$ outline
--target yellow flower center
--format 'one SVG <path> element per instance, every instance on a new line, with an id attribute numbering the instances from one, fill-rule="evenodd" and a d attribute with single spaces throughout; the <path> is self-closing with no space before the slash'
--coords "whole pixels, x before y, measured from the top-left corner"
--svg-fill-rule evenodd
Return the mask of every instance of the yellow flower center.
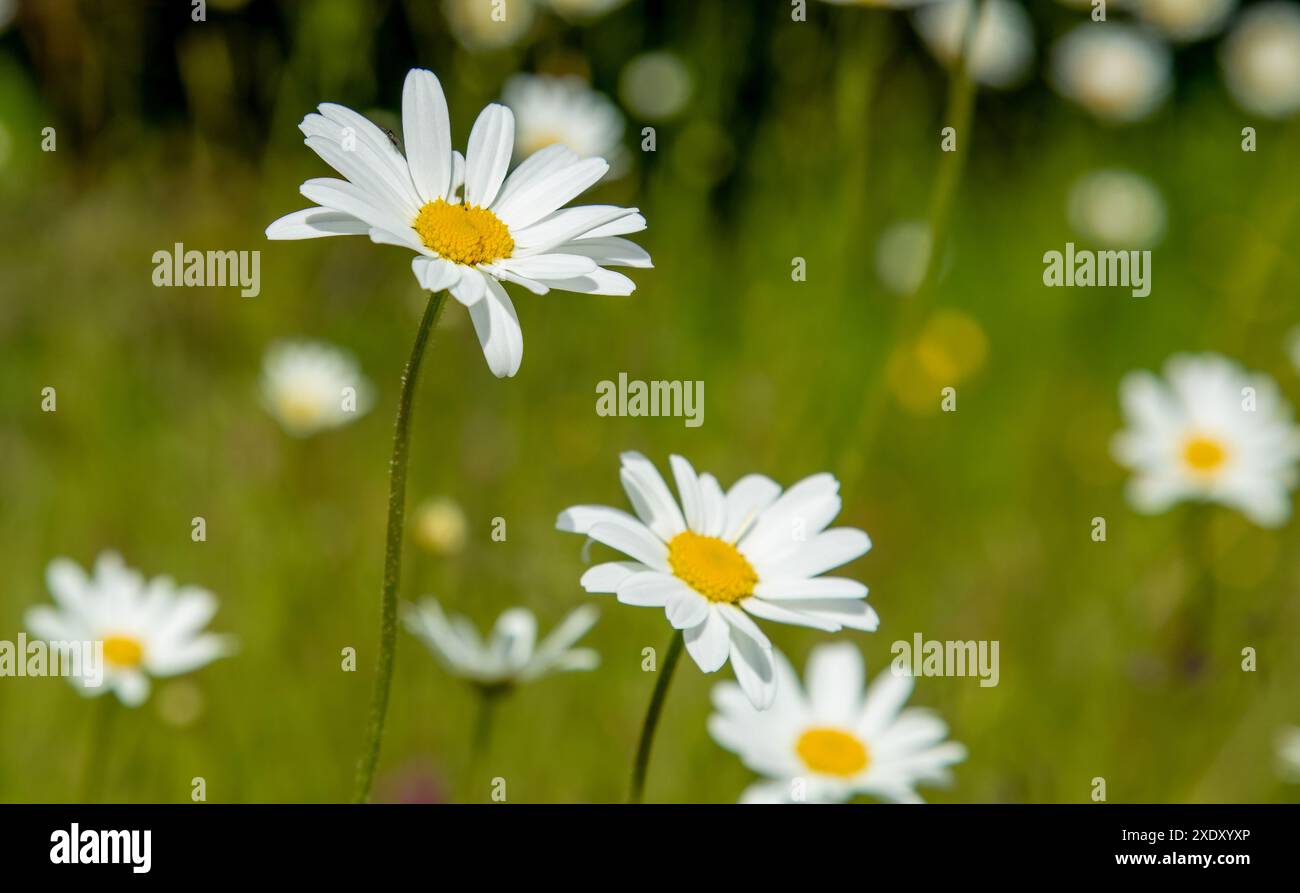
<path id="1" fill-rule="evenodd" d="M 758 582 L 758 575 L 743 555 L 732 545 L 718 538 L 698 534 L 691 531 L 685 531 L 673 537 L 669 544 L 669 563 L 674 575 L 688 584 L 696 591 L 715 602 L 736 602 L 751 595 Z"/>
<path id="2" fill-rule="evenodd" d="M 300 426 L 308 426 L 318 421 L 322 414 L 322 408 L 320 402 L 307 395 L 297 392 L 290 392 L 281 395 L 276 402 L 281 416 L 288 424 Z"/>
<path id="3" fill-rule="evenodd" d="M 869 764 L 869 756 L 866 746 L 855 736 L 840 729 L 825 727 L 814 727 L 803 732 L 796 745 L 796 752 L 808 768 L 817 773 L 847 777 L 858 775 Z"/>
<path id="4" fill-rule="evenodd" d="M 514 241 L 507 226 L 489 209 L 465 204 L 449 204 L 443 198 L 423 205 L 413 225 L 424 244 L 446 260 L 465 265 L 476 265 L 511 256 L 514 249 Z"/>
<path id="5" fill-rule="evenodd" d="M 1183 459 L 1193 472 L 1204 475 L 1211 475 L 1221 469 L 1228 457 L 1227 449 L 1219 440 L 1201 435 L 1197 435 L 1186 439 L 1183 448 Z"/>
<path id="6" fill-rule="evenodd" d="M 143 646 L 137 638 L 124 635 L 111 635 L 103 638 L 103 658 L 107 663 L 119 668 L 128 669 L 139 666 L 143 657 Z"/>

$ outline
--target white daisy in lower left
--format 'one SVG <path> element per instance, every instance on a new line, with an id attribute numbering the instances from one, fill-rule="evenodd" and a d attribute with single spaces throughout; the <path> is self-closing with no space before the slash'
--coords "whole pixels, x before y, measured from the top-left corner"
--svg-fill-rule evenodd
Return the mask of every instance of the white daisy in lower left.
<path id="1" fill-rule="evenodd" d="M 757 711 L 734 683 L 719 683 L 712 692 L 716 711 L 707 722 L 710 734 L 722 746 L 738 755 L 747 767 L 768 779 L 749 786 L 740 799 L 747 803 L 844 802 L 861 793 L 896 802 L 922 802 L 915 789 L 919 783 L 949 783 L 949 767 L 967 758 L 964 745 L 946 740 L 948 727 L 934 712 L 921 708 L 902 709 L 913 689 L 913 677 L 884 671 L 866 688 L 863 659 L 855 646 L 845 643 L 818 645 L 810 654 L 804 687 L 782 653 L 774 655 L 779 682 L 776 700 L 767 711 Z"/>
<path id="2" fill-rule="evenodd" d="M 47 584 L 57 606 L 36 606 L 27 611 L 24 625 L 35 635 L 49 642 L 102 642 L 103 679 L 97 687 L 87 673 L 69 679 L 84 696 L 97 696 L 111 690 L 125 706 L 139 706 L 149 697 L 151 677 L 170 677 L 189 672 L 234 652 L 234 639 L 202 631 L 217 609 L 217 599 L 207 590 L 194 586 L 177 586 L 170 577 L 162 576 L 147 580 L 137 571 L 127 567 L 117 552 L 101 552 L 89 577 L 75 562 L 62 557 L 51 562 L 46 573 Z"/>
<path id="3" fill-rule="evenodd" d="M 570 507 L 558 516 L 558 529 L 583 534 L 634 559 L 596 564 L 583 575 L 580 583 L 590 593 L 613 593 L 623 604 L 663 608 L 671 627 L 683 631 L 685 648 L 703 672 L 715 672 L 730 660 L 739 683 L 754 706 L 761 710 L 773 702 L 777 687 L 771 643 L 752 617 L 834 632 L 846 628 L 873 632 L 879 623 L 875 611 L 864 602 L 868 588 L 854 579 L 820 576 L 867 553 L 872 543 L 865 532 L 850 527 L 828 528 L 841 509 L 838 481 L 830 474 L 814 474 L 786 490 L 765 475 L 745 475 L 725 492 L 712 474 L 698 474 L 683 456 L 669 457 L 681 500 L 680 508 L 653 463 L 637 452 L 623 453 L 620 480 L 637 515 L 611 507 L 588 505 Z"/>

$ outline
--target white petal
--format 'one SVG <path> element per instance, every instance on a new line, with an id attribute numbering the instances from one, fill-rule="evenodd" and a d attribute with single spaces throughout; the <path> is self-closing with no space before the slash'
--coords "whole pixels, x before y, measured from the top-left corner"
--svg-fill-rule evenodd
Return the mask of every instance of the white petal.
<path id="1" fill-rule="evenodd" d="M 585 591 L 596 594 L 601 593 L 614 593 L 622 582 L 633 574 L 648 569 L 643 565 L 635 562 L 623 561 L 614 561 L 595 565 L 588 569 L 579 580 Z"/>
<path id="2" fill-rule="evenodd" d="M 757 641 L 742 631 L 736 624 L 732 623 L 730 657 L 737 681 L 755 708 L 759 710 L 766 710 L 773 702 L 776 692 L 775 675 L 770 645 L 765 648 Z M 724 605 L 719 610 L 731 607 Z"/>
<path id="3" fill-rule="evenodd" d="M 460 277 L 448 287 L 451 293 L 460 303 L 471 309 L 481 303 L 488 292 L 488 277 L 474 268 L 461 265 L 457 265 Z"/>
<path id="4" fill-rule="evenodd" d="M 621 603 L 637 606 L 665 607 L 671 599 L 683 593 L 695 594 L 681 581 L 670 574 L 656 571 L 646 571 L 629 576 L 618 586 L 617 597 Z"/>
<path id="5" fill-rule="evenodd" d="M 608 171 L 608 163 L 599 158 L 588 158 L 556 172 L 540 177 L 499 200 L 493 209 L 496 214 L 512 231 L 526 227 L 550 214 L 583 192 L 599 180 Z"/>
<path id="6" fill-rule="evenodd" d="M 372 228 L 369 224 L 347 213 L 326 208 L 313 207 L 291 213 L 278 219 L 268 226 L 265 232 L 267 238 L 273 240 L 289 240 L 308 239 L 342 235 L 364 235 Z"/>
<path id="7" fill-rule="evenodd" d="M 708 599 L 691 589 L 684 587 L 670 596 L 665 605 L 665 612 L 670 624 L 676 629 L 689 629 L 705 622 L 710 613 L 710 603 Z"/>
<path id="8" fill-rule="evenodd" d="M 457 283 L 461 276 L 461 268 L 457 265 L 441 259 L 418 256 L 412 259 L 412 268 L 415 275 L 422 288 L 429 291 L 434 292 L 449 288 Z"/>
<path id="9" fill-rule="evenodd" d="M 523 276 L 539 280 L 545 282 L 552 279 L 566 279 L 583 276 L 595 271 L 596 267 L 595 262 L 589 258 L 576 255 L 552 254 L 544 254 L 525 257 L 514 257 L 499 261 L 497 265 Z"/>
<path id="10" fill-rule="evenodd" d="M 579 157 L 571 150 L 560 144 L 554 144 L 538 151 L 525 160 L 509 175 L 499 191 L 494 204 L 499 207 L 514 193 L 554 173 L 577 163 Z"/>
<path id="11" fill-rule="evenodd" d="M 637 560 L 656 570 L 667 571 L 667 547 L 654 536 L 652 532 L 638 521 L 620 524 L 606 521 L 594 524 L 588 532 L 588 536 Z"/>
<path id="12" fill-rule="evenodd" d="M 817 719 L 822 722 L 850 728 L 854 727 L 862 710 L 864 686 L 864 666 L 862 657 L 856 646 L 846 643 L 816 645 L 810 654 L 805 679 L 805 687 Z"/>
<path id="13" fill-rule="evenodd" d="M 740 545 L 740 550 L 751 562 L 762 578 L 772 577 L 781 578 L 811 577 L 840 566 L 865 554 L 871 547 L 871 542 L 867 534 L 854 528 L 837 528 L 818 534 L 791 552 L 787 557 L 775 560 L 764 554 L 755 554 L 747 539 Z"/>
<path id="14" fill-rule="evenodd" d="M 621 266 L 639 268 L 652 268 L 653 264 L 649 253 L 642 247 L 626 239 L 614 237 L 583 239 L 564 242 L 554 247 L 567 253 L 579 254 L 591 257 L 601 266 Z"/>
<path id="15" fill-rule="evenodd" d="M 413 183 L 425 203 L 448 196 L 452 161 L 449 116 L 445 96 L 437 78 L 430 70 L 414 69 L 408 73 L 404 84 L 402 104 L 403 134 L 408 163 Z"/>
<path id="16" fill-rule="evenodd" d="M 875 737 L 893 721 L 913 691 L 914 681 L 910 675 L 893 673 L 892 667 L 876 676 L 867 690 L 863 710 L 856 727 L 860 734 L 869 740 Z"/>
<path id="17" fill-rule="evenodd" d="M 630 465 L 625 463 L 620 470 L 620 480 L 638 516 L 661 540 L 667 542 L 686 529 L 680 510 L 652 464 L 636 462 Z"/>
<path id="18" fill-rule="evenodd" d="M 386 198 L 367 192 L 347 181 L 329 178 L 320 178 L 307 181 L 300 188 L 301 194 L 323 206 L 351 215 L 377 228 L 396 233 L 410 228 L 410 221 L 403 218 L 401 210 L 390 204 Z"/>
<path id="19" fill-rule="evenodd" d="M 514 377 L 522 363 L 523 347 L 522 332 L 512 303 L 501 285 L 494 279 L 477 274 L 487 283 L 487 293 L 484 298 L 470 306 L 470 314 L 490 370 L 498 377 Z M 462 283 L 468 277 L 462 275 Z"/>
<path id="20" fill-rule="evenodd" d="M 868 588 L 858 581 L 839 577 L 818 577 L 780 580 L 761 580 L 754 590 L 754 594 L 765 599 L 797 600 L 802 599 L 859 599 L 868 595 Z"/>
<path id="21" fill-rule="evenodd" d="M 709 610 L 705 621 L 685 631 L 684 640 L 688 652 L 702 671 L 708 673 L 716 671 L 726 663 L 730 649 L 730 627 L 717 610 Z"/>
<path id="22" fill-rule="evenodd" d="M 561 209 L 532 225 L 511 233 L 517 249 L 545 249 L 579 237 L 592 229 L 636 213 L 636 209 L 605 205 L 593 205 Z M 606 240 L 590 240 L 584 244 L 583 253 L 591 257 L 596 256 L 593 252 L 599 249 Z"/>
<path id="23" fill-rule="evenodd" d="M 617 272 L 597 267 L 595 270 L 580 276 L 569 278 L 554 278 L 546 280 L 546 284 L 554 289 L 586 294 L 620 296 L 632 295 L 637 285 L 628 277 Z"/>
<path id="24" fill-rule="evenodd" d="M 814 598 L 803 598 L 786 601 L 771 599 L 764 599 L 767 603 L 794 610 L 804 614 L 813 615 L 822 620 L 836 623 L 846 628 L 868 632 L 875 631 L 879 625 L 879 619 L 874 609 L 864 601 L 855 599 L 835 598 L 818 599 Z"/>
<path id="25" fill-rule="evenodd" d="M 395 187 L 387 177 L 386 172 L 378 168 L 368 153 L 357 151 L 347 151 L 338 143 L 324 136 L 309 136 L 304 142 L 323 160 L 352 183 L 369 194 L 382 196 L 389 205 L 405 213 L 408 219 L 414 220 L 421 209 L 414 196 L 408 191 Z"/>
<path id="26" fill-rule="evenodd" d="M 702 500 L 697 474 L 688 460 L 678 455 L 671 455 L 670 465 L 673 472 L 687 525 L 693 531 L 702 532 L 704 518 Z"/>
<path id="27" fill-rule="evenodd" d="M 557 517 L 557 529 L 567 532 L 586 534 L 598 523 L 609 522 L 618 525 L 640 525 L 639 520 L 627 512 L 617 508 L 595 505 L 581 505 L 571 507 L 559 513 Z"/>
<path id="28" fill-rule="evenodd" d="M 799 611 L 796 607 L 786 606 L 766 601 L 752 596 L 741 601 L 740 605 L 742 609 L 757 617 L 775 622 L 804 626 L 829 632 L 838 632 L 842 628 L 840 624 L 821 615 Z"/>
<path id="29" fill-rule="evenodd" d="M 752 474 L 741 478 L 726 493 L 727 524 L 723 535 L 726 540 L 733 543 L 745 534 L 759 517 L 780 495 L 781 487 L 774 481 L 760 474 Z"/>
<path id="30" fill-rule="evenodd" d="M 464 196 L 465 204 L 487 208 L 494 201 L 505 178 L 513 149 L 515 124 L 513 113 L 505 106 L 493 103 L 484 108 L 476 120 L 467 145 Z"/>

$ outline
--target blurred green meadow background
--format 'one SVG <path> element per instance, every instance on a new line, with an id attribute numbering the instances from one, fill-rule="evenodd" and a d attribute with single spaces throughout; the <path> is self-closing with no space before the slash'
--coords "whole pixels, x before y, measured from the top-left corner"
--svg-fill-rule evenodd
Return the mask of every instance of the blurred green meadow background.
<path id="1" fill-rule="evenodd" d="M 1172 352 L 1213 349 L 1274 377 L 1294 405 L 1300 390 L 1284 334 L 1300 321 L 1300 125 L 1250 116 L 1225 91 L 1212 40 L 1175 51 L 1173 93 L 1151 117 L 1127 127 L 1102 124 L 1055 93 L 1042 76 L 1049 44 L 1088 16 L 1058 3 L 1029 2 L 1037 55 L 1021 87 L 978 94 L 937 277 L 900 342 L 904 298 L 881 281 L 879 240 L 899 221 L 927 219 L 947 156 L 939 150 L 951 80 L 901 11 L 808 2 L 806 21 L 792 21 L 791 3 L 632 0 L 583 16 L 581 3 L 512 2 L 527 26 L 487 46 L 450 2 L 211 0 L 197 23 L 189 1 L 5 0 L 0 70 L 0 639 L 16 640 L 29 606 L 50 602 L 43 570 L 58 555 L 86 564 L 111 547 L 137 569 L 210 588 L 221 601 L 212 629 L 239 637 L 239 653 L 183 678 L 158 681 L 147 704 L 122 716 L 106 760 L 105 799 L 189 802 L 192 778 L 204 777 L 209 801 L 334 801 L 348 798 L 373 686 L 390 442 L 399 381 L 423 303 L 406 252 L 358 237 L 271 243 L 262 234 L 272 220 L 308 204 L 296 191 L 305 178 L 333 175 L 302 143 L 296 124 L 321 101 L 342 102 L 399 133 L 402 76 L 414 65 L 434 69 L 448 93 L 454 144 L 463 147 L 475 115 L 516 71 L 578 74 L 622 107 L 628 167 L 584 199 L 640 207 L 650 227 L 634 238 L 655 258 L 631 298 L 512 292 L 526 338 L 518 377 L 491 376 L 463 307 L 451 302 L 427 353 L 414 416 L 403 600 L 431 594 L 485 630 L 504 608 L 528 605 L 547 631 L 578 604 L 597 600 L 602 617 L 583 642 L 602 653 L 598 671 L 546 677 L 503 703 L 490 753 L 471 754 L 474 695 L 402 630 L 376 800 L 486 801 L 490 787 L 465 784 L 471 759 L 507 782 L 510 802 L 621 800 L 654 675 L 641 671 L 642 649 L 668 643 L 663 615 L 583 593 L 581 539 L 555 530 L 556 513 L 578 502 L 627 506 L 616 475 L 620 450 L 639 449 L 663 467 L 675 451 L 727 484 L 755 470 L 786 484 L 823 470 L 842 477 L 845 523 L 868 530 L 876 547 L 845 572 L 869 584 L 880 631 L 838 634 L 861 646 L 870 675 L 887 670 L 895 640 L 999 640 L 1000 684 L 982 689 L 975 678 L 920 678 L 911 702 L 938 710 L 970 753 L 950 789 L 922 788 L 931 801 L 1088 801 L 1100 776 L 1110 801 L 1294 801 L 1273 763 L 1277 732 L 1300 721 L 1300 523 L 1267 531 L 1226 510 L 1211 510 L 1206 541 L 1189 550 L 1183 509 L 1148 518 L 1129 509 L 1108 442 L 1121 425 L 1116 388 L 1125 371 L 1159 368 Z M 1113 166 L 1145 175 L 1163 194 L 1168 222 L 1153 255 L 1153 291 L 1044 288 L 1042 254 L 1081 239 L 1066 217 L 1067 193 L 1083 173 Z M 0 801 L 75 800 L 97 707 L 62 680 L 0 678 Z M 305 439 L 290 438 L 258 402 L 262 352 L 275 338 L 321 338 L 354 353 L 375 389 L 375 406 L 354 424 Z M 754 776 L 705 733 L 711 678 L 684 661 L 673 683 L 649 775 L 648 800 L 731 803 Z M 152 254 L 178 243 L 197 250 L 261 250 L 261 291 L 154 287 Z M 596 385 L 618 377 L 704 381 L 705 419 L 598 417 Z M 1195 654 L 1173 645 L 1199 560 L 1211 571 L 1213 598 Z M 463 544 L 418 536 L 421 505 L 452 499 L 467 521 Z M 686 80 L 685 100 L 664 112 L 662 76 L 635 78 L 628 65 L 648 52 Z M 824 633 L 764 624 L 798 668 Z M 957 412 L 940 412 L 942 387 L 957 387 Z M 1258 151 L 1242 152 L 1244 126 L 1258 128 Z M 207 541 L 191 541 L 193 517 L 206 518 Z M 57 412 L 41 412 L 45 387 L 57 389 Z M 1244 647 L 1257 649 L 1258 670 L 1242 672 Z M 340 669 L 346 647 L 357 649 L 356 672 Z M 655 127 L 655 151 L 642 151 L 642 127 Z M 55 128 L 57 151 L 41 151 L 45 127 Z M 1095 517 L 1107 519 L 1107 541 L 1092 540 Z"/>

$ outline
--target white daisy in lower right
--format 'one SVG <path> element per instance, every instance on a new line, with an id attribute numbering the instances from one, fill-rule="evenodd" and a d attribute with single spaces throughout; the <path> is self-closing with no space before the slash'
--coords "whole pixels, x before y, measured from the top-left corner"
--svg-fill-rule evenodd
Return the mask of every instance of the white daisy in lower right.
<path id="1" fill-rule="evenodd" d="M 1166 361 L 1164 380 L 1145 370 L 1128 374 L 1120 384 L 1120 398 L 1128 427 L 1115 436 L 1111 450 L 1118 461 L 1133 471 L 1127 490 L 1130 503 L 1140 512 L 1159 513 L 1184 500 L 1213 502 L 1238 510 L 1257 525 L 1269 527 L 1282 525 L 1290 515 L 1289 491 L 1295 486 L 1300 458 L 1300 429 L 1293 423 L 1291 409 L 1268 376 L 1249 373 L 1233 361 L 1214 353 L 1197 355 L 1179 354 Z"/>
<path id="2" fill-rule="evenodd" d="M 913 677 L 885 671 L 866 688 L 863 658 L 854 645 L 841 643 L 817 645 L 810 654 L 804 688 L 784 655 L 774 652 L 778 681 L 776 700 L 767 711 L 757 711 L 737 685 L 727 682 L 713 688 L 714 713 L 708 721 L 709 732 L 720 745 L 738 755 L 748 768 L 767 778 L 750 786 L 740 797 L 744 803 L 843 803 L 862 793 L 893 802 L 923 802 L 914 788 L 921 783 L 949 784 L 949 767 L 967 758 L 963 744 L 947 740 L 948 727 L 934 712 L 921 708 L 902 709 L 913 689 Z"/>

